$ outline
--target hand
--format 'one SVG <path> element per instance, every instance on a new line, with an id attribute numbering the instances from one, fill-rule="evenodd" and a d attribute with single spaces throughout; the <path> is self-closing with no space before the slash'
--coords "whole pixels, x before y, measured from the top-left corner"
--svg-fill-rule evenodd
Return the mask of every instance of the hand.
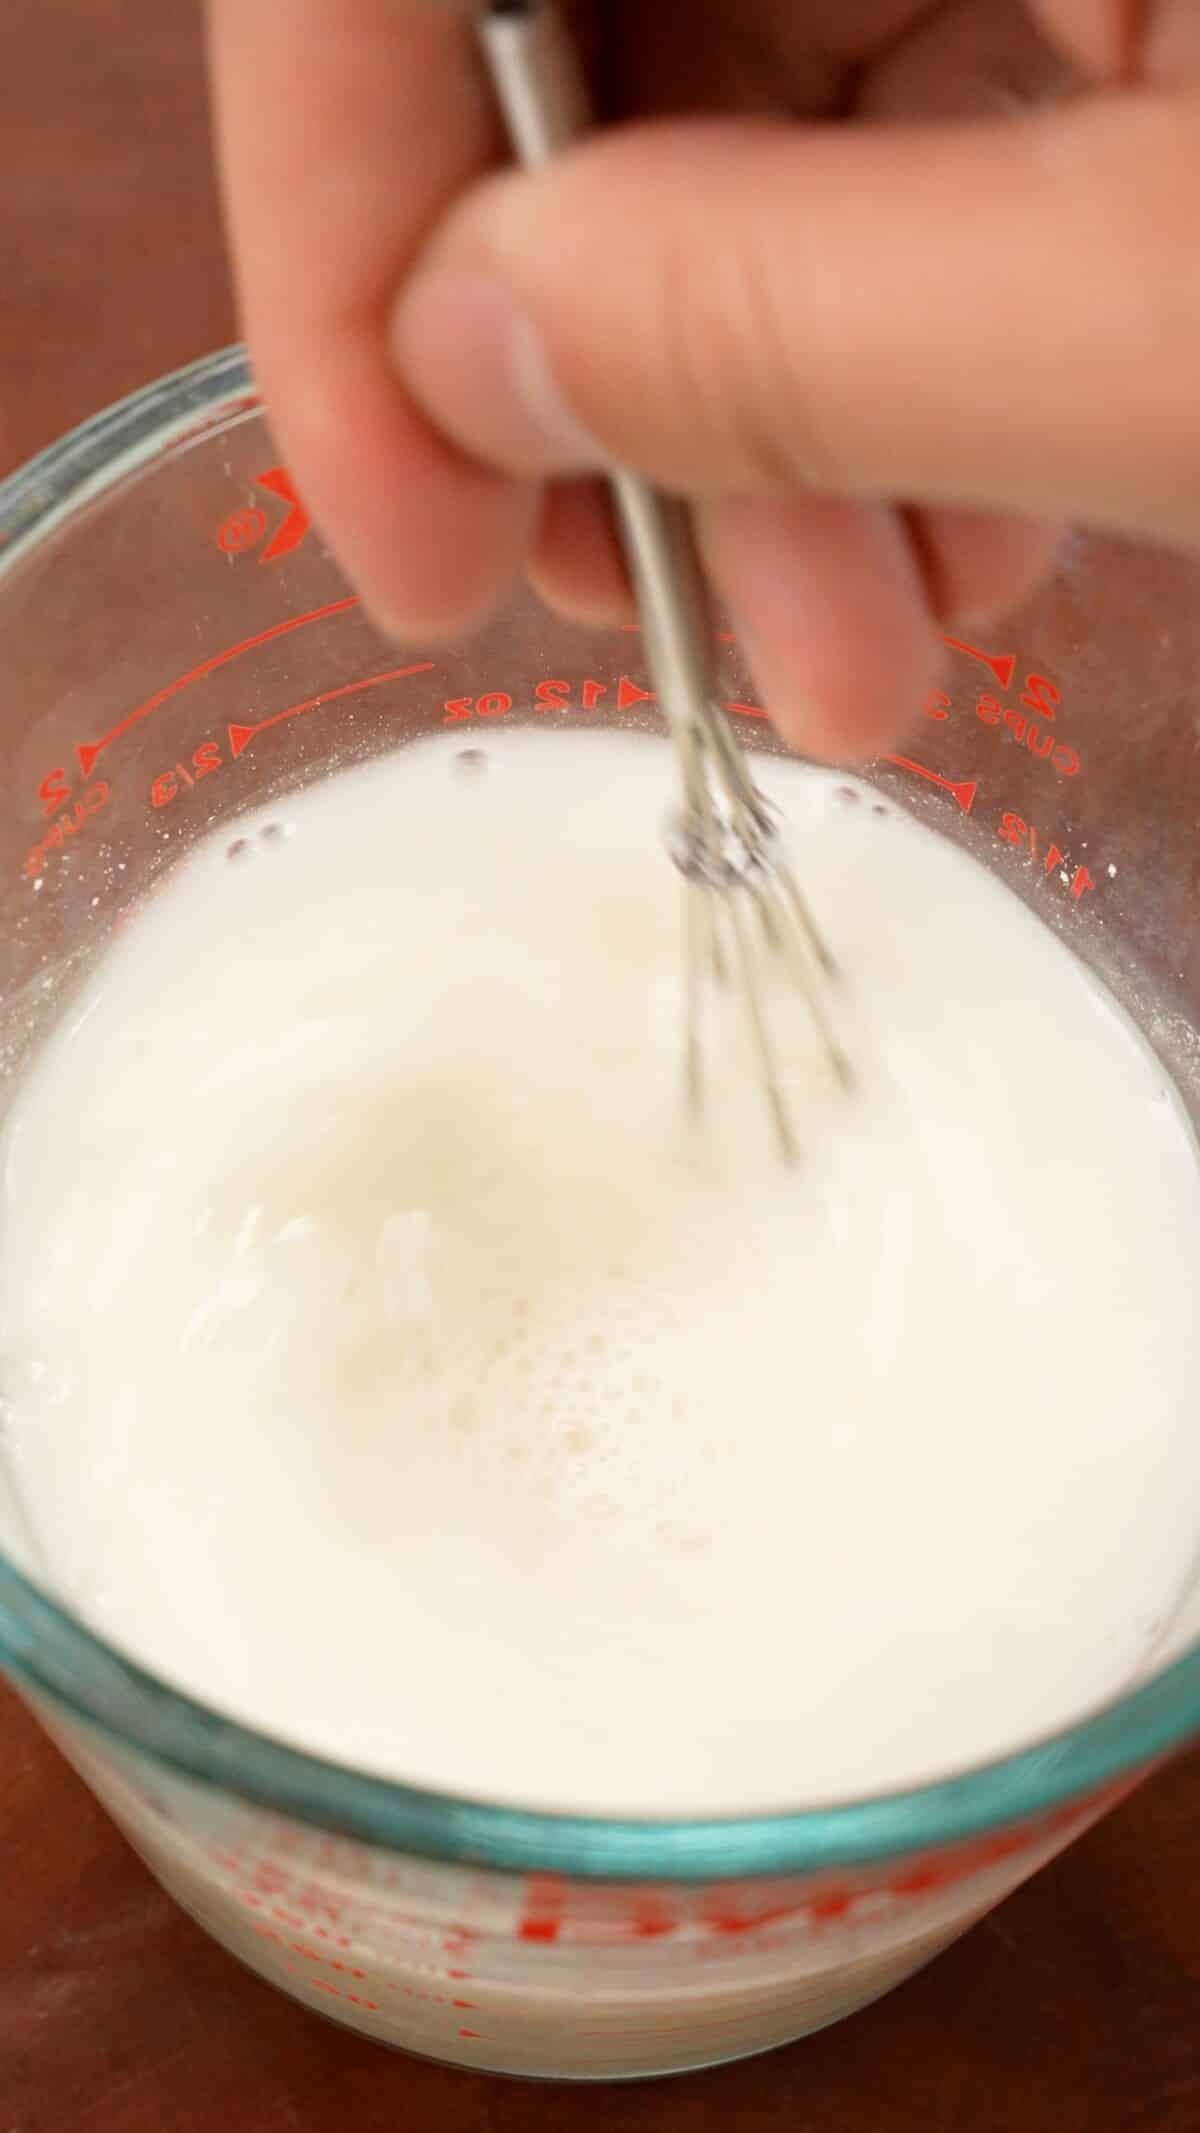
<path id="1" fill-rule="evenodd" d="M 543 173 L 489 175 L 500 147 L 463 0 L 211 0 L 217 115 L 246 331 L 276 429 L 308 501 L 376 616 L 399 633 L 457 630 L 488 610 L 523 565 L 552 603 L 592 617 L 623 611 L 628 594 L 594 472 L 617 460 L 695 498 L 708 562 L 780 726 L 798 746 L 843 757 L 886 746 L 932 679 L 941 627 L 1011 603 L 1049 564 L 1063 518 L 1200 545 L 1200 3 L 1189 0 L 879 0 L 606 0 L 577 12 L 614 111 L 664 114 L 600 135 Z"/>

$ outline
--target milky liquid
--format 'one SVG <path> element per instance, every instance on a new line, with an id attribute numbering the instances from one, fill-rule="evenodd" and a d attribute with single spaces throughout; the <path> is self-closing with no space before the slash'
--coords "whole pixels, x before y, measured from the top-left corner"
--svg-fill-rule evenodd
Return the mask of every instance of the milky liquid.
<path id="1" fill-rule="evenodd" d="M 804 882 L 846 974 L 839 1013 L 859 1084 L 850 1100 L 836 1089 L 803 1009 L 783 990 L 771 1004 L 804 1156 L 790 1174 L 776 1159 L 735 1011 L 718 1013 L 706 1120 L 689 1126 L 680 1098 L 679 892 L 660 849 L 671 758 L 649 737 L 506 732 L 475 760 L 450 736 L 334 779 L 224 833 L 190 856 L 114 946 L 20 1092 L 4 1133 L 0 1361 L 17 1482 L 53 1584 L 100 1632 L 220 1709 L 321 1753 L 435 1788 L 586 1812 L 758 1810 L 865 1793 L 979 1761 L 1057 1726 L 1116 1691 L 1140 1668 L 1188 1576 L 1200 1533 L 1200 1212 L 1195 1145 L 1177 1098 L 1141 1038 L 1062 946 L 974 861 L 841 779 L 771 762 L 762 775 L 788 816 Z"/>

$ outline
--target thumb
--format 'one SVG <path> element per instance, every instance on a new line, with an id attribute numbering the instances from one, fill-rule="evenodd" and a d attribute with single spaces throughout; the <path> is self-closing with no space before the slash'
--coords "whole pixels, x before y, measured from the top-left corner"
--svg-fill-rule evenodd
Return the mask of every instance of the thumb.
<path id="1" fill-rule="evenodd" d="M 1200 276 L 1200 108 L 1194 92 L 1100 97 L 1019 121 L 970 125 L 797 127 L 732 121 L 640 126 L 593 140 L 541 173 L 494 178 L 465 199 L 434 238 L 392 315 L 392 358 L 436 425 L 473 456 L 518 475 L 555 475 L 624 462 L 679 493 L 708 498 L 804 490 L 1076 519 L 1200 545 Z"/>

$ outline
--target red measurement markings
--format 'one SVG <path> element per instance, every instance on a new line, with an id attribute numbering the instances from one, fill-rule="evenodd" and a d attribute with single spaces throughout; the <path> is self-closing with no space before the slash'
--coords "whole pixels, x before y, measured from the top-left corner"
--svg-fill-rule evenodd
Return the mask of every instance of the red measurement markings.
<path id="1" fill-rule="evenodd" d="M 1074 902 L 1079 902 L 1083 896 L 1096 887 L 1096 879 L 1085 865 L 1072 865 L 1068 856 L 1056 843 L 1046 844 L 1035 827 L 1013 811 L 1004 811 L 997 828 L 997 836 L 1012 847 L 1023 850 L 1034 864 L 1039 864 L 1045 878 L 1057 878 Z"/>
<path id="2" fill-rule="evenodd" d="M 802 1925 L 807 1930 L 833 1929 L 860 1914 L 899 1904 L 919 1903 L 932 1894 L 948 1892 L 1007 1863 L 1027 1859 L 1030 1866 L 1046 1844 L 1088 1823 L 1135 1789 L 1141 1776 L 1125 1776 L 1081 1799 L 1074 1800 L 1033 1819 L 929 1852 L 861 1869 L 845 1878 L 815 1877 L 809 1881 L 731 1882 L 710 1887 L 700 1895 L 696 1921 L 716 1941 L 730 1943 L 789 1925 Z M 623 1914 L 572 1913 L 569 1884 L 558 1876 L 530 1876 L 515 1932 L 522 1942 L 607 1946 L 673 1934 L 688 1925 L 690 1906 L 654 1888 L 631 1891 Z"/>
<path id="3" fill-rule="evenodd" d="M 303 1930 L 344 1950 L 350 1949 L 352 1943 L 346 1935 L 336 1933 L 321 1925 L 313 1923 L 310 1917 L 303 1916 L 277 1905 L 271 1905 L 268 1915 L 282 1924 Z M 261 1893 L 242 1888 L 233 1891 L 239 1901 L 250 1910 L 261 1911 L 267 1906 L 267 1898 Z M 325 1904 L 327 1915 L 337 1917 L 337 1907 Z M 256 1880 L 264 1879 L 261 1867 L 256 1872 Z M 303 1896 L 298 1901 L 305 1902 Z"/>
<path id="4" fill-rule="evenodd" d="M 621 675 L 614 685 L 591 677 L 577 683 L 562 677 L 544 679 L 535 685 L 532 702 L 538 711 L 591 712 L 611 695 L 615 710 L 626 711 L 644 703 L 656 703 L 655 692 L 640 685 L 627 675 Z M 443 707 L 445 724 L 463 723 L 477 717 L 491 718 L 505 715 L 514 708 L 514 698 L 509 691 L 494 690 L 477 697 L 467 696 L 446 700 Z M 726 701 L 722 707 L 730 714 L 762 720 L 768 715 L 761 707 L 738 701 Z"/>
<path id="5" fill-rule="evenodd" d="M 426 661 L 385 671 L 377 675 L 326 691 L 288 707 L 253 724 L 230 724 L 227 730 L 231 757 L 236 761 L 259 734 L 286 721 L 339 700 L 365 692 L 388 683 L 432 670 L 433 662 Z"/>
<path id="6" fill-rule="evenodd" d="M 444 722 L 448 724 L 465 721 L 475 716 L 490 717 L 505 715 L 512 710 L 514 700 L 507 691 L 491 691 L 478 698 L 466 697 L 446 700 L 443 706 Z"/>
<path id="7" fill-rule="evenodd" d="M 1002 690 L 1011 687 L 1017 667 L 1016 653 L 991 654 L 965 640 L 944 636 L 943 643 L 988 668 Z M 1021 703 L 1051 723 L 1062 694 L 1047 676 L 1030 672 L 1026 677 Z M 947 721 L 952 711 L 951 697 L 943 690 L 932 690 L 923 705 L 927 716 L 936 721 Z M 1080 764 L 1073 749 L 1059 746 L 1054 765 L 1065 775 L 1075 774 Z M 769 716 L 763 708 L 742 703 L 726 703 L 725 708 L 732 713 L 761 718 Z M 1025 738 L 1029 721 L 1019 720 L 1019 735 L 1034 754 L 1049 755 L 1055 744 L 1045 747 Z M 956 786 L 953 781 L 934 779 L 956 794 L 971 788 Z M 929 775 L 903 759 L 891 757 L 903 767 L 916 769 L 918 775 Z M 735 642 L 731 633 L 721 632 L 722 642 Z M 636 622 L 622 625 L 631 632 L 640 629 Z M 967 812 L 972 802 L 960 803 Z M 566 684 L 552 684 L 556 688 L 566 688 Z M 1008 713 L 1010 721 L 1018 714 Z"/>
<path id="8" fill-rule="evenodd" d="M 527 1878 L 524 1901 L 517 1927 L 517 1938 L 526 1942 L 553 1944 L 558 1939 L 568 1900 L 568 1885 L 563 1877 L 556 1875 L 535 1875 Z"/>
<path id="9" fill-rule="evenodd" d="M 986 726 L 1005 734 L 1039 760 L 1045 761 L 1062 777 L 1076 776 L 1082 768 L 1078 751 L 1052 731 L 1062 702 L 1061 690 L 1047 675 L 1031 671 L 1026 673 L 1018 705 L 1004 704 L 996 695 L 984 694 L 975 701 L 976 716 Z M 1013 686 L 1017 662 L 1015 654 L 991 655 L 959 639 L 944 637 L 944 643 L 987 666 L 1004 692 Z M 951 700 L 941 692 L 935 692 L 926 703 L 927 714 L 935 718 L 947 716 Z"/>
<path id="10" fill-rule="evenodd" d="M 589 678 L 578 684 L 560 676 L 539 681 L 534 688 L 534 703 L 539 710 L 570 712 L 581 706 L 585 711 L 594 709 L 612 690 L 614 685 Z M 463 697 L 446 700 L 443 707 L 445 724 L 457 724 L 478 717 L 502 716 L 513 708 L 513 698 L 507 691 L 492 691 L 480 697 Z M 955 781 L 910 758 L 893 754 L 885 760 L 951 794 L 964 813 L 971 813 L 978 789 L 977 780 Z M 615 707 L 618 711 L 657 701 L 654 692 L 634 682 L 628 675 L 622 675 L 615 685 Z M 769 716 L 761 706 L 729 699 L 721 707 L 732 716 L 764 720 Z"/>
<path id="11" fill-rule="evenodd" d="M 1053 722 L 1062 699 L 1060 690 L 1047 677 L 1034 673 L 1026 675 L 1026 686 L 1021 698 L 1022 704 L 1041 715 L 1045 720 Z"/>
<path id="12" fill-rule="evenodd" d="M 71 807 L 52 821 L 37 844 L 28 853 L 23 864 L 23 873 L 35 882 L 41 878 L 47 860 L 51 854 L 61 852 L 82 829 L 103 810 L 110 797 L 110 785 L 101 780 L 87 787 Z"/>
<path id="13" fill-rule="evenodd" d="M 334 1971 L 358 1980 L 365 1980 L 366 1974 L 364 1970 L 330 1955 L 323 1950 L 313 1948 L 302 1941 L 290 1940 L 270 1926 L 257 1921 L 253 1929 L 258 1936 L 288 1947 L 291 1952 L 300 1955 L 309 1961 L 327 1964 Z"/>
<path id="14" fill-rule="evenodd" d="M 279 559 L 295 550 L 305 538 L 311 523 L 309 515 L 297 494 L 287 470 L 279 466 L 255 476 L 256 483 L 284 500 L 289 507 L 287 515 L 258 560 L 265 564 Z"/>
<path id="15" fill-rule="evenodd" d="M 289 1892 L 291 1885 L 291 1876 L 287 1869 L 278 1865 L 270 1858 L 260 1858 L 254 1866 L 253 1887 L 260 1894 L 283 1896 Z"/>
<path id="16" fill-rule="evenodd" d="M 634 1938 L 642 1940 L 662 1937 L 676 1930 L 677 1920 L 671 1909 L 659 1893 L 653 1891 L 633 1901 L 630 1919 L 630 1930 Z"/>
<path id="17" fill-rule="evenodd" d="M 379 2004 L 364 1996 L 341 1989 L 319 1976 L 309 1975 L 306 1980 L 309 1986 L 331 1997 L 339 1999 L 366 2011 L 380 2012 Z M 287 1967 L 289 1974 L 296 1976 L 304 1975 L 298 1965 L 289 1963 Z"/>
<path id="18" fill-rule="evenodd" d="M 986 666 L 992 673 L 1001 688 L 1006 689 L 1011 685 L 1016 666 L 1016 654 L 992 655 L 965 641 L 943 635 L 943 642 L 949 647 Z"/>
<path id="19" fill-rule="evenodd" d="M 267 523 L 266 514 L 260 506 L 247 506 L 230 513 L 221 523 L 217 531 L 217 544 L 224 554 L 233 555 L 253 549 L 264 538 Z"/>
<path id="20" fill-rule="evenodd" d="M 702 1922 L 712 1933 L 723 1936 L 732 1936 L 762 1929 L 802 1915 L 809 1910 L 812 1899 L 808 1896 L 776 1904 L 759 1904 L 749 1908 L 741 1908 L 737 1901 L 717 1889 L 705 1899 L 702 1914 Z"/>
<path id="21" fill-rule="evenodd" d="M 72 796 L 65 769 L 58 767 L 48 773 L 39 786 L 39 797 L 44 815 L 48 818 L 54 815 L 60 806 L 70 801 Z"/>
<path id="22" fill-rule="evenodd" d="M 552 711 L 594 710 L 611 692 L 613 685 L 590 677 L 577 684 L 562 678 L 550 678 L 537 683 L 533 693 L 533 705 L 539 712 Z M 488 718 L 504 716 L 514 708 L 514 697 L 506 690 L 492 690 L 477 697 L 467 696 L 446 700 L 443 707 L 445 724 L 460 723 L 477 717 Z M 616 683 L 615 708 L 626 711 L 639 703 L 655 701 L 653 692 L 642 687 L 625 674 Z"/>
<path id="23" fill-rule="evenodd" d="M 96 741 L 78 744 L 76 751 L 81 772 L 87 778 L 101 754 L 179 693 L 246 653 L 301 628 L 359 606 L 358 596 L 349 596 L 300 615 L 289 617 L 211 656 L 161 688 L 139 705 Z"/>
<path id="24" fill-rule="evenodd" d="M 741 1936 L 802 1917 L 815 1926 L 835 1925 L 849 1917 L 858 1905 L 884 1897 L 900 1902 L 917 1901 L 936 1892 L 949 1891 L 1003 1864 L 1037 1852 L 1054 1837 L 1062 1837 L 1127 1796 L 1140 1780 L 1126 1777 L 1080 1800 L 1072 1801 L 1032 1821 L 894 1864 L 845 1882 L 821 1881 L 793 1895 L 783 1889 L 765 1894 L 746 1883 L 707 1892 L 702 1905 L 702 1920 L 717 1937 Z"/>
<path id="25" fill-rule="evenodd" d="M 169 806 L 186 790 L 239 758 L 257 735 L 270 727 L 339 699 L 374 688 L 388 682 L 430 670 L 432 662 L 423 662 L 396 669 L 328 691 L 278 712 L 255 724 L 231 724 L 227 729 L 228 755 L 223 754 L 221 744 L 212 739 L 196 747 L 186 761 L 178 760 L 155 777 L 150 788 L 150 803 L 156 810 Z"/>
<path id="26" fill-rule="evenodd" d="M 419 2000 L 431 2005 L 450 2005 L 457 2009 L 475 2012 L 477 2004 L 465 1998 L 450 1996 L 442 1992 L 431 1990 L 423 1986 L 405 1984 L 392 1989 L 398 1990 L 406 1998 Z"/>
<path id="27" fill-rule="evenodd" d="M 874 1886 L 896 1896 L 912 1896 L 950 1887 L 1004 1862 L 1039 1848 L 1053 1837 L 1062 1836 L 1108 1810 L 1130 1794 L 1141 1780 L 1139 1776 L 1121 1778 L 1082 1798 L 1069 1801 L 1030 1822 L 1015 1826 L 900 1864 Z"/>
<path id="28" fill-rule="evenodd" d="M 897 755 L 888 755 L 883 759 L 952 795 L 965 815 L 972 811 L 978 788 L 978 780 L 955 781 L 909 758 Z"/>
<path id="29" fill-rule="evenodd" d="M 150 789 L 151 805 L 157 810 L 171 803 L 183 788 L 193 788 L 196 783 L 224 767 L 224 761 L 218 744 L 213 740 L 202 744 L 192 751 L 189 768 L 180 760 L 171 770 L 160 773 L 154 780 Z"/>
<path id="30" fill-rule="evenodd" d="M 324 1918 L 331 1929 L 341 1922 L 343 1907 L 322 1885 L 306 1882 L 295 1891 L 294 1902 L 309 1920 L 309 1930 L 321 1938 L 333 1940 L 341 1945 L 348 1945 L 343 1937 L 314 1922 L 316 1913 Z"/>
<path id="31" fill-rule="evenodd" d="M 1073 747 L 1059 740 L 1053 731 L 1044 732 L 1038 720 L 1029 718 L 1024 711 L 1012 706 L 1005 707 L 996 697 L 985 695 L 977 699 L 975 709 L 977 718 L 987 726 L 1007 732 L 1018 746 L 1023 746 L 1036 758 L 1048 761 L 1061 777 L 1077 776 L 1081 767 L 1079 755 Z M 1021 698 L 1023 705 L 1036 701 L 1044 717 L 1054 718 L 1054 704 L 1034 698 L 1031 688 Z M 1053 688 L 1042 676 L 1030 675 L 1028 679 L 1031 685 L 1036 682 L 1045 688 Z M 1055 689 L 1054 698 L 1058 702 L 1058 693 Z"/>
<path id="32" fill-rule="evenodd" d="M 309 531 L 311 519 L 296 491 L 288 471 L 281 466 L 254 475 L 256 484 L 282 499 L 288 506 L 287 514 L 259 556 L 259 563 L 266 564 L 276 561 L 298 548 Z M 240 507 L 222 520 L 216 531 L 217 546 L 227 555 L 246 553 L 257 546 L 266 532 L 267 515 L 259 505 Z"/>

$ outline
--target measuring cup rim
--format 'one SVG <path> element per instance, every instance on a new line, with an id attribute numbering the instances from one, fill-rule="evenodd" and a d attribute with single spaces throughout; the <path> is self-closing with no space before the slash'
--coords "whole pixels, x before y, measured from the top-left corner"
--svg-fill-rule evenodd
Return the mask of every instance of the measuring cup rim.
<path id="1" fill-rule="evenodd" d="M 975 1838 L 999 1827 L 1028 1822 L 1143 1773 L 1200 1729 L 1200 1645 L 1194 1646 L 1147 1682 L 1064 1729 L 1000 1759 L 895 1792 L 774 1812 L 722 1817 L 604 1817 L 531 1810 L 414 1787 L 307 1753 L 223 1715 L 127 1658 L 0 1556 L 0 1665 L 18 1683 L 120 1748 L 133 1749 L 177 1774 L 274 1812 L 375 1845 L 440 1861 L 605 1880 L 701 1881 L 808 1873 L 878 1862 Z"/>
<path id="2" fill-rule="evenodd" d="M 912 1854 L 1032 1819 L 1140 1773 L 1200 1730 L 1200 1641 L 1157 1674 L 1063 1729 L 1002 1758 L 897 1792 L 770 1813 L 714 1818 L 608 1818 L 541 1812 L 426 1791 L 310 1755 L 218 1713 L 125 1657 L 0 1554 L 0 1665 L 32 1694 L 103 1736 L 203 1785 L 385 1848 L 438 1860 L 598 1879 L 706 1880 L 807 1873 Z M 144 464 L 205 433 L 262 412 L 244 349 L 234 345 L 156 381 L 82 424 L 0 483 L 0 579 L 52 529 Z"/>

